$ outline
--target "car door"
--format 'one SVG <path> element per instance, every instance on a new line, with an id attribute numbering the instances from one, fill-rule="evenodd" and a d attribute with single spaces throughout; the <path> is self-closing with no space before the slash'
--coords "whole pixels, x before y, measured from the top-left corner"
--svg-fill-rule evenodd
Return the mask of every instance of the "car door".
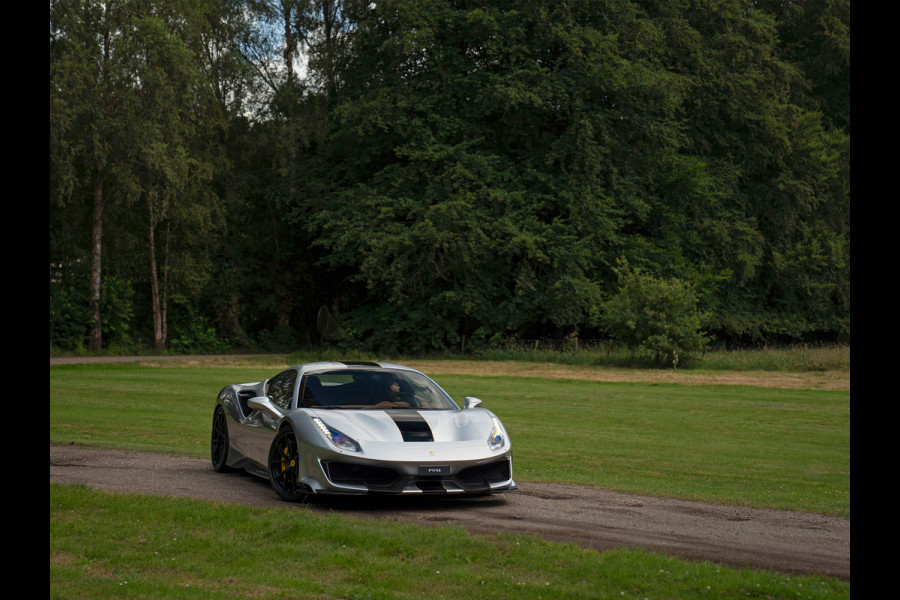
<path id="1" fill-rule="evenodd" d="M 263 466 L 267 466 L 269 449 L 280 419 L 279 413 L 285 414 L 290 410 L 298 378 L 296 369 L 291 369 L 278 374 L 267 382 L 266 389 L 266 396 L 275 409 L 271 412 L 267 410 L 255 410 L 251 418 L 244 425 L 244 438 L 247 443 L 246 451 L 248 457 Z"/>

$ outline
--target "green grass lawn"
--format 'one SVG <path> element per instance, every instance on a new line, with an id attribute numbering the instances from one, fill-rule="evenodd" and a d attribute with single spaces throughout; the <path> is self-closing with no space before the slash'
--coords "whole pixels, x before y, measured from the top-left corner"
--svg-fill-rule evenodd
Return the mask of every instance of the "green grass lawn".
<path id="1" fill-rule="evenodd" d="M 516 481 L 548 481 L 577 483 L 636 493 L 820 513 L 850 517 L 850 401 L 848 392 L 774 389 L 743 386 L 687 386 L 674 384 L 612 383 L 552 379 L 445 375 L 436 379 L 459 403 L 465 395 L 477 396 L 505 422 L 513 445 Z M 255 381 L 275 374 L 274 368 L 146 367 L 119 364 L 61 366 L 50 369 L 50 441 L 207 456 L 212 409 L 216 394 L 224 384 Z"/>
<path id="2" fill-rule="evenodd" d="M 798 577 L 677 560 L 645 552 L 598 552 L 524 536 L 473 536 L 456 527 L 426 527 L 316 513 L 292 507 L 268 509 L 101 492 L 78 487 L 53 485 L 50 490 L 51 598 L 691 598 L 849 598 L 849 584 L 822 577 Z M 698 386 L 448 375 L 435 378 L 455 399 L 474 394 L 503 419 L 512 439 L 516 482 L 557 481 L 599 486 L 630 492 L 849 516 L 849 393 L 722 386 Z M 50 369 L 50 441 L 206 456 L 214 397 L 224 384 L 254 381 L 273 375 L 279 367 L 142 367 L 131 364 L 58 366 Z"/>
<path id="3" fill-rule="evenodd" d="M 551 543 L 532 536 L 501 535 L 473 536 L 460 527 L 425 527 L 398 522 L 358 519 L 303 510 L 249 508 L 238 505 L 104 492 L 77 486 L 50 486 L 50 598 L 232 599 L 236 598 L 373 599 L 520 599 L 611 598 L 685 599 L 760 598 L 849 599 L 849 584 L 823 577 L 800 577 L 750 570 L 730 569 L 706 562 L 687 562 L 648 552 L 624 551 L 595 552 L 570 544 Z"/>
<path id="4" fill-rule="evenodd" d="M 524 480 L 570 482 L 645 494 L 850 516 L 850 393 L 732 386 L 689 386 L 673 384 L 610 383 L 543 379 L 475 378 L 448 376 L 441 379 L 451 395 L 481 395 L 486 405 L 503 418 L 513 443 L 517 478 Z"/>

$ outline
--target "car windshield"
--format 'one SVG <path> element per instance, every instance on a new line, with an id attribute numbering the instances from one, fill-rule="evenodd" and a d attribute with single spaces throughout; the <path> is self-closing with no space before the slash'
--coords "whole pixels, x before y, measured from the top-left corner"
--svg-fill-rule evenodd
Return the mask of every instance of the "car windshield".
<path id="1" fill-rule="evenodd" d="M 303 392 L 299 403 L 301 407 L 319 407 L 341 409 L 403 409 L 454 410 L 459 409 L 444 392 L 425 376 L 414 372 L 386 370 L 362 370 L 342 369 L 310 374 L 305 377 Z"/>

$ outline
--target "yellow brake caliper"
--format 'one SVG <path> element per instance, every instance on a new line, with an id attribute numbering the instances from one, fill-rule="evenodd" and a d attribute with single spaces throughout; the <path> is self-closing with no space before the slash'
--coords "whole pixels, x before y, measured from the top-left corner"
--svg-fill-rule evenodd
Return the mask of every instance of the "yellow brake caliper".
<path id="1" fill-rule="evenodd" d="M 287 466 L 284 458 L 282 458 L 281 463 L 281 468 L 282 472 L 286 471 L 288 468 L 292 468 L 295 466 L 295 462 L 292 458 Z M 283 453 L 284 457 L 290 457 L 289 450 L 290 450 L 289 445 L 285 445 L 283 449 Z"/>

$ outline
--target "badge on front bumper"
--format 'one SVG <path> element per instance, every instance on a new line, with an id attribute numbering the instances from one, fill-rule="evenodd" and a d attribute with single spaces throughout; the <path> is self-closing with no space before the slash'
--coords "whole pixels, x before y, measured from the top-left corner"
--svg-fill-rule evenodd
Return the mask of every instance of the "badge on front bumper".
<path id="1" fill-rule="evenodd" d="M 419 475 L 422 476 L 450 475 L 450 466 L 420 466 L 419 471 Z"/>

